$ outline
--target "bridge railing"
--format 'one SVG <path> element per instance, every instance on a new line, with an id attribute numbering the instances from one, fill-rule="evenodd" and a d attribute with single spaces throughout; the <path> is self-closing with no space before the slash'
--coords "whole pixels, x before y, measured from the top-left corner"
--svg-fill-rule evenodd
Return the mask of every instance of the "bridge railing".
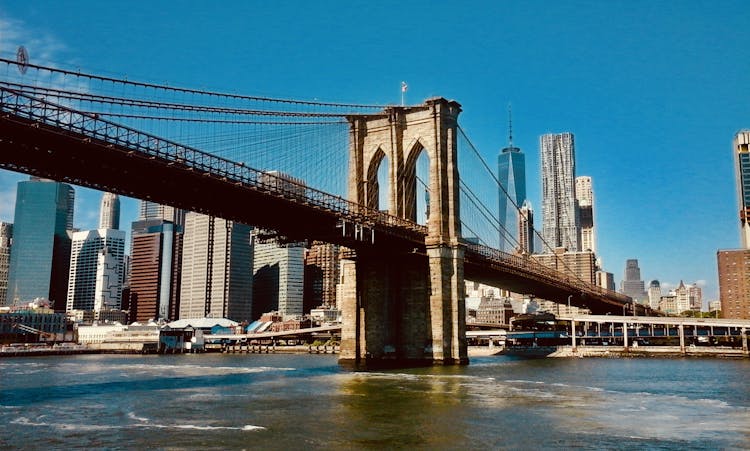
<path id="1" fill-rule="evenodd" d="M 486 246 L 469 243 L 465 243 L 468 252 L 473 253 L 485 259 L 512 267 L 559 285 L 564 285 L 582 293 L 604 297 L 623 303 L 628 303 L 632 301 L 629 297 L 601 287 L 587 283 L 577 278 L 548 267 L 534 260 L 528 255 L 522 256 L 507 253 L 503 251 Z"/>
<path id="2" fill-rule="evenodd" d="M 0 85 L 0 109 L 16 116 L 89 138 L 131 150 L 148 157 L 154 157 L 173 165 L 200 172 L 287 199 L 312 205 L 353 221 L 372 226 L 378 225 L 407 231 L 412 234 L 426 234 L 426 228 L 411 221 L 354 203 L 343 198 L 308 186 L 301 182 L 267 171 L 260 170 L 190 147 L 102 119 L 95 114 L 83 113 L 68 107 L 24 94 Z"/>

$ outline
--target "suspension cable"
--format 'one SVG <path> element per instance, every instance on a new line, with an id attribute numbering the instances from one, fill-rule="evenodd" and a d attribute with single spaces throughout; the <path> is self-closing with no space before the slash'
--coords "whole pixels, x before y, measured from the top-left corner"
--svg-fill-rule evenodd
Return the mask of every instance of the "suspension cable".
<path id="1" fill-rule="evenodd" d="M 173 87 L 167 85 L 127 80 L 81 72 L 77 72 L 53 67 L 25 63 L 24 67 L 38 70 L 83 78 L 146 88 L 183 93 L 255 101 L 269 102 L 302 105 L 366 109 L 383 109 L 387 105 L 377 105 L 323 102 L 255 96 L 244 95 L 188 88 Z M 0 57 L 0 62 L 10 65 L 21 65 L 16 61 Z"/>

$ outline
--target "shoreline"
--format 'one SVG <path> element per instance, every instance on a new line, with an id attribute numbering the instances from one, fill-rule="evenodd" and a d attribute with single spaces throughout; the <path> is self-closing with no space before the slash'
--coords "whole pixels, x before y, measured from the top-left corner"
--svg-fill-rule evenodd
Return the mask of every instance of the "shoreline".
<path id="1" fill-rule="evenodd" d="M 695 358 L 739 359 L 750 358 L 748 351 L 736 348 L 687 347 L 682 351 L 679 346 L 648 346 L 627 348 L 620 346 L 577 346 L 575 349 L 571 346 L 504 347 L 497 346 L 468 346 L 467 353 L 468 358 L 504 355 L 523 358 L 682 358 L 686 357 Z M 6 347 L 0 348 L 0 358 L 9 357 L 57 356 L 68 355 L 101 354 L 160 355 L 154 350 L 146 350 L 129 347 L 118 348 L 112 347 L 91 347 L 83 345 L 19 348 Z M 241 349 L 210 349 L 199 352 L 165 353 L 171 355 L 190 354 L 340 354 L 339 348 L 328 346 L 296 345 L 257 346 Z"/>
<path id="2" fill-rule="evenodd" d="M 673 358 L 694 357 L 698 358 L 741 359 L 750 358 L 748 351 L 740 348 L 719 348 L 688 346 L 682 349 L 678 346 L 650 346 L 630 347 L 626 348 L 622 346 L 578 346 L 574 348 L 570 346 L 538 346 L 536 347 L 522 347 L 506 348 L 502 353 L 506 355 L 521 357 L 556 358 L 652 358 L 656 357 Z"/>

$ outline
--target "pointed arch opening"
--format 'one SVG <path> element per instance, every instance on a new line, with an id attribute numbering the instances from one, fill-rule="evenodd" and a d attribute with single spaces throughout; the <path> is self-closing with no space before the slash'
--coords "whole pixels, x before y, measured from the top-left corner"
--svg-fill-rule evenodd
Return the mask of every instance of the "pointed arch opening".
<path id="1" fill-rule="evenodd" d="M 404 168 L 404 175 L 403 179 L 404 187 L 404 217 L 425 226 L 429 218 L 430 192 L 430 161 L 428 153 L 425 147 L 418 140 L 412 147 L 408 155 Z"/>
<path id="2" fill-rule="evenodd" d="M 390 186 L 388 181 L 389 167 L 389 162 L 388 158 L 381 148 L 378 148 L 371 160 L 368 169 L 367 176 L 366 197 L 367 207 L 378 210 L 389 210 Z"/>

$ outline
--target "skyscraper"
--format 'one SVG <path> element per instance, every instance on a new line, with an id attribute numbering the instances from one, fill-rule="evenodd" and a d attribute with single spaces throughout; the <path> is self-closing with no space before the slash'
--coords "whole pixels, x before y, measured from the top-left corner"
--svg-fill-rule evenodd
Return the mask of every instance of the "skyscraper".
<path id="1" fill-rule="evenodd" d="M 0 305 L 4 303 L 7 298 L 7 293 L 9 270 L 10 256 L 12 237 L 13 224 L 10 223 L 0 222 Z"/>
<path id="2" fill-rule="evenodd" d="M 662 294 L 659 280 L 652 280 L 649 285 L 648 292 L 649 306 L 653 309 L 658 309 L 659 304 Z"/>
<path id="3" fill-rule="evenodd" d="M 175 207 L 142 200 L 140 204 L 139 215 L 139 220 L 156 219 L 160 219 L 171 222 L 184 231 L 185 217 L 185 211 Z"/>
<path id="4" fill-rule="evenodd" d="M 18 182 L 14 219 L 13 248 L 10 258 L 7 304 L 29 301 L 39 298 L 47 298 L 56 311 L 63 311 L 65 307 L 70 259 L 71 239 L 69 233 L 72 229 L 75 193 L 70 185 L 33 177 L 28 181 Z"/>
<path id="5" fill-rule="evenodd" d="M 509 109 L 509 139 L 508 146 L 502 149 L 498 157 L 498 178 L 501 185 L 499 189 L 499 212 L 500 234 L 500 249 L 506 251 L 518 250 L 519 245 L 516 233 L 516 226 L 518 222 L 518 209 L 526 199 L 525 156 L 518 147 L 513 147 L 512 136 L 512 124 Z"/>
<path id="6" fill-rule="evenodd" d="M 108 193 L 103 193 L 100 208 L 100 212 L 99 229 L 119 229 L 120 215 L 120 202 L 118 194 Z"/>
<path id="7" fill-rule="evenodd" d="M 162 318 L 170 320 L 178 319 L 179 310 L 180 278 L 182 247 L 182 229 L 163 219 L 149 219 L 132 222 L 132 233 L 128 308 L 131 321 L 145 322 Z"/>
<path id="8" fill-rule="evenodd" d="M 112 251 L 110 247 L 105 247 L 98 252 L 95 279 L 95 296 L 93 309 L 96 313 L 105 310 L 113 310 L 121 308 L 122 287 L 123 271 L 122 256 L 118 256 Z"/>
<path id="9" fill-rule="evenodd" d="M 274 241 L 260 242 L 256 240 L 254 251 L 254 292 L 254 304 L 259 310 L 255 316 L 276 309 L 286 319 L 291 319 L 303 315 L 304 254 L 304 246 L 296 243 L 288 244 L 280 244 Z"/>
<path id="10" fill-rule="evenodd" d="M 733 147 L 735 154 L 735 171 L 740 211 L 739 212 L 742 248 L 746 249 L 750 248 L 750 130 L 742 130 L 736 134 L 733 143 Z"/>
<path id="11" fill-rule="evenodd" d="M 645 290 L 645 284 L 641 277 L 637 259 L 629 259 L 626 261 L 625 274 L 625 278 L 622 282 L 621 287 L 621 292 L 626 295 L 642 303 L 643 303 L 647 300 L 648 296 Z"/>
<path id="12" fill-rule="evenodd" d="M 542 212 L 543 218 L 542 234 L 545 242 L 551 249 L 544 249 L 543 252 L 552 252 L 553 248 L 562 247 L 570 251 L 580 251 L 580 223 L 575 193 L 575 160 L 574 137 L 572 133 L 562 133 L 542 135 L 540 139 L 542 186 Z"/>
<path id="13" fill-rule="evenodd" d="M 72 234 L 72 247 L 71 251 L 66 311 L 77 310 L 96 311 L 103 309 L 119 309 L 121 305 L 121 294 L 123 278 L 123 263 L 125 243 L 125 231 L 110 229 L 98 229 L 94 230 L 76 232 Z M 97 276 L 100 263 L 100 258 L 107 259 L 101 263 L 105 266 L 99 269 L 105 271 L 108 280 L 106 286 L 100 284 L 101 291 L 97 292 Z M 116 277 L 110 278 L 113 269 L 107 268 L 105 264 L 115 265 Z M 101 255 L 106 248 L 106 254 Z M 99 310 L 94 307 L 99 304 Z"/>
<path id="14" fill-rule="evenodd" d="M 690 309 L 696 311 L 701 311 L 703 306 L 702 288 L 697 285 L 697 283 L 693 283 L 693 284 L 687 287 Z"/>
<path id="15" fill-rule="evenodd" d="M 588 176 L 580 176 L 575 179 L 576 197 L 578 202 L 581 234 L 581 246 L 582 250 L 590 250 L 596 254 L 596 244 L 594 222 L 594 198 L 592 186 L 592 179 Z"/>
<path id="16" fill-rule="evenodd" d="M 304 254 L 304 297 L 303 308 L 304 312 L 309 312 L 311 308 L 323 306 L 332 308 L 336 307 L 336 285 L 339 279 L 340 255 L 338 245 L 321 242 L 314 242 Z"/>
<path id="17" fill-rule="evenodd" d="M 253 252 L 250 226 L 223 219 L 188 211 L 185 217 L 180 298 L 180 318 L 224 317 L 239 322 L 252 320 L 252 284 Z"/>
<path id="18" fill-rule="evenodd" d="M 518 223 L 518 243 L 519 241 L 518 253 L 523 254 L 534 254 L 534 244 L 535 236 L 534 225 L 533 208 L 528 200 L 524 200 L 519 212 Z"/>
<path id="19" fill-rule="evenodd" d="M 565 251 L 561 248 L 557 248 L 553 253 L 537 254 L 532 255 L 533 259 L 546 266 L 554 269 L 562 273 L 592 285 L 596 283 L 596 263 L 594 254 L 589 251 L 576 251 L 578 252 Z"/>
<path id="20" fill-rule="evenodd" d="M 735 250 L 721 250 L 717 251 L 718 274 L 720 291 L 721 313 L 721 318 L 740 319 L 750 319 L 750 249 L 739 249 Z"/>

